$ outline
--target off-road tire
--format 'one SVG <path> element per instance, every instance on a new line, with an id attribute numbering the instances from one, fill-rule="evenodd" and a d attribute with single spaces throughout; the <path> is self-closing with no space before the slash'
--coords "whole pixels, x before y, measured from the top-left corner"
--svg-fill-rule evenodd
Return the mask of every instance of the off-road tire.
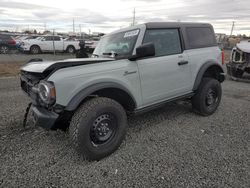
<path id="1" fill-rule="evenodd" d="M 79 152 L 83 155 L 85 159 L 90 160 L 99 160 L 109 155 L 115 151 L 120 145 L 125 137 L 127 124 L 127 118 L 126 113 L 123 107 L 117 102 L 111 99 L 102 97 L 97 97 L 99 98 L 94 98 L 89 100 L 84 103 L 77 109 L 72 118 L 69 128 L 69 132 L 72 143 L 78 152 Z M 93 125 L 98 117 L 105 113 L 109 113 L 113 114 L 116 119 L 117 124 L 116 125 L 117 129 L 113 136 L 106 142 L 102 144 L 98 145 L 94 143 L 91 136 L 91 132 Z"/>
<path id="2" fill-rule="evenodd" d="M 74 54 L 75 52 L 76 51 L 74 46 L 68 46 L 66 50 L 67 53 Z"/>
<path id="3" fill-rule="evenodd" d="M 33 54 L 39 54 L 41 51 L 40 47 L 36 45 L 34 45 L 30 47 L 30 53 Z"/>
<path id="4" fill-rule="evenodd" d="M 9 51 L 9 47 L 6 45 L 0 45 L 0 54 L 7 54 Z"/>
<path id="5" fill-rule="evenodd" d="M 198 89 L 195 94 L 192 98 L 192 106 L 195 112 L 199 113 L 200 115 L 207 116 L 212 114 L 215 112 L 219 105 L 221 100 L 222 91 L 220 82 L 218 80 L 211 78 L 203 78 L 200 84 Z M 209 107 L 208 104 L 207 105 L 209 98 L 210 100 L 209 95 L 212 90 L 215 93 L 216 99 L 212 99 L 215 101 Z"/>

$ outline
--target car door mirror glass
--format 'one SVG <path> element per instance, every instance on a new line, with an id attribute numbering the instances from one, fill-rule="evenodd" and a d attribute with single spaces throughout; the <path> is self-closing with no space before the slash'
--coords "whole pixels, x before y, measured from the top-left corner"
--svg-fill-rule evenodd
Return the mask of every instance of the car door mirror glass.
<path id="1" fill-rule="evenodd" d="M 137 59 L 146 57 L 155 56 L 155 47 L 153 43 L 147 43 L 143 44 L 140 46 L 136 48 L 136 55 L 132 55 L 129 59 L 129 60 L 134 61 Z"/>

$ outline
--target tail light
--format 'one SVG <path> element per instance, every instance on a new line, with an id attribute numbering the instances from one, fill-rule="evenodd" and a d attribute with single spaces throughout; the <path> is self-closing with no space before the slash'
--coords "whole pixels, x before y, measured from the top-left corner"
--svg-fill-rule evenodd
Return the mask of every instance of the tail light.
<path id="1" fill-rule="evenodd" d="M 8 41 L 8 44 L 13 45 L 17 44 L 15 43 L 17 42 L 13 39 L 12 39 Z"/>
<path id="2" fill-rule="evenodd" d="M 224 50 L 221 51 L 222 65 L 226 64 L 225 63 L 225 55 Z"/>

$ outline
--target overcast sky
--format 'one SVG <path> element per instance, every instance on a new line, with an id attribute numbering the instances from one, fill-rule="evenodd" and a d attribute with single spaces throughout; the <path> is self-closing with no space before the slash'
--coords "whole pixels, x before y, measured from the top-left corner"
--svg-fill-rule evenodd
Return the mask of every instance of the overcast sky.
<path id="1" fill-rule="evenodd" d="M 212 23 L 216 32 L 230 33 L 232 22 L 235 21 L 235 27 L 234 34 L 243 33 L 250 35 L 250 0 L 185 0 L 64 0 L 66 1 L 58 0 L 0 0 L 0 29 L 20 30 L 29 28 L 33 29 L 37 28 L 38 30 L 43 31 L 45 27 L 50 30 L 54 29 L 57 31 L 72 31 L 72 20 L 75 19 L 75 29 L 78 33 L 81 24 L 82 31 L 88 32 L 89 30 L 107 33 L 116 29 L 122 28 L 130 25 L 132 21 L 134 7 L 136 11 L 136 22 L 140 23 L 152 21 L 184 21 L 207 22 Z"/>

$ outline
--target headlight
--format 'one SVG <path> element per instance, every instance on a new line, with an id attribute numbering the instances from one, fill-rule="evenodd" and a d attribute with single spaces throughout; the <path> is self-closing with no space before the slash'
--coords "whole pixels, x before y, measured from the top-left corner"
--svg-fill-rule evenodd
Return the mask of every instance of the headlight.
<path id="1" fill-rule="evenodd" d="M 28 45 L 28 43 L 23 42 L 19 43 L 23 46 Z"/>
<path id="2" fill-rule="evenodd" d="M 50 82 L 41 81 L 38 85 L 38 92 L 39 96 L 44 103 L 49 104 L 50 104 L 50 105 L 54 103 L 56 99 L 56 92 L 54 84 Z"/>

